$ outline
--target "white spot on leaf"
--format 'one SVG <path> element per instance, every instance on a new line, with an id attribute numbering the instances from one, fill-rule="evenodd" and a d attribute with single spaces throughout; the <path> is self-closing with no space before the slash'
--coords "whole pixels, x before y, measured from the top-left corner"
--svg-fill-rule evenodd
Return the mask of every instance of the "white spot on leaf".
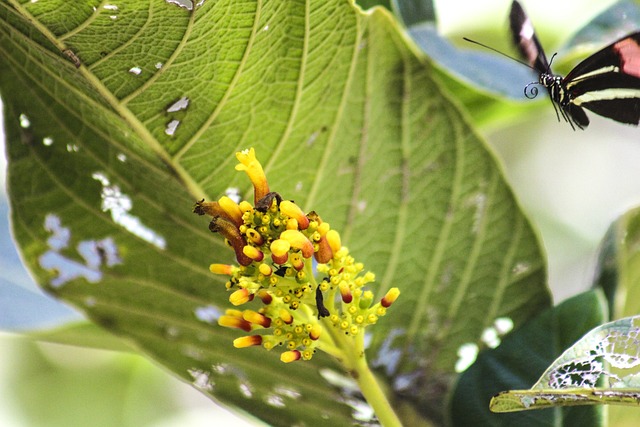
<path id="1" fill-rule="evenodd" d="M 167 125 L 165 129 L 165 134 L 172 136 L 174 135 L 177 128 L 180 123 L 180 121 L 178 120 L 171 120 Z"/>
<path id="2" fill-rule="evenodd" d="M 512 319 L 507 317 L 499 317 L 501 318 L 497 318 L 494 322 L 494 326 L 497 332 L 502 336 L 506 334 L 512 330 L 514 326 L 514 323 Z"/>
<path id="3" fill-rule="evenodd" d="M 218 320 L 221 315 L 220 310 L 212 305 L 207 305 L 209 306 L 197 307 L 194 311 L 195 315 L 197 319 L 203 322 L 210 323 L 214 323 Z"/>
<path id="4" fill-rule="evenodd" d="M 466 201 L 466 205 L 474 208 L 475 209 L 473 217 L 472 230 L 471 228 L 472 233 L 476 234 L 479 230 L 483 222 L 486 211 L 487 199 L 487 195 L 483 193 L 479 192 L 472 196 Z"/>
<path id="5" fill-rule="evenodd" d="M 186 109 L 188 106 L 190 101 L 187 97 L 183 97 L 178 100 L 174 102 L 171 106 L 168 107 L 166 111 L 171 113 L 172 112 L 178 112 L 178 111 Z"/>
<path id="6" fill-rule="evenodd" d="M 73 259 L 60 253 L 61 250 L 68 248 L 71 238 L 70 228 L 62 226 L 60 218 L 53 214 L 48 214 L 45 218 L 44 229 L 52 234 L 46 241 L 50 249 L 38 258 L 40 266 L 44 269 L 56 271 L 57 276 L 51 280 L 50 285 L 55 288 L 59 287 L 72 280 L 83 278 L 92 284 L 101 280 L 103 274 L 101 270 L 102 266 L 111 267 L 122 262 L 117 254 L 117 248 L 111 238 L 99 240 L 84 240 L 78 243 L 76 250 L 77 254 L 83 259 L 84 263 Z M 110 248 L 105 250 L 100 248 Z"/>
<path id="7" fill-rule="evenodd" d="M 193 2 L 190 0 L 165 0 L 167 3 L 174 4 L 180 7 L 184 8 L 188 10 L 192 10 L 193 8 Z"/>
<path id="8" fill-rule="evenodd" d="M 525 262 L 519 262 L 512 268 L 512 272 L 514 276 L 522 275 L 523 274 L 527 273 L 530 269 L 531 267 L 529 263 Z"/>
<path id="9" fill-rule="evenodd" d="M 252 398 L 253 396 L 253 392 L 250 385 L 247 383 L 242 382 L 242 383 L 239 384 L 239 388 L 242 394 L 247 398 Z"/>
<path id="10" fill-rule="evenodd" d="M 69 228 L 65 227 L 62 227 L 60 218 L 56 215 L 50 214 L 45 217 L 44 229 L 52 234 L 47 240 L 47 244 L 52 250 L 57 251 L 68 247 L 71 235 Z"/>
<path id="11" fill-rule="evenodd" d="M 181 336 L 181 329 L 174 325 L 170 325 L 165 327 L 164 331 L 165 335 L 166 338 L 170 340 L 174 340 Z"/>
<path id="12" fill-rule="evenodd" d="M 467 343 L 460 346 L 457 351 L 458 359 L 455 365 L 455 371 L 459 373 L 464 371 L 475 362 L 477 355 L 479 350 L 477 345 L 473 343 Z"/>
<path id="13" fill-rule="evenodd" d="M 284 397 L 287 397 L 296 400 L 300 398 L 302 394 L 298 391 L 290 387 L 286 386 L 276 386 L 278 387 L 274 387 L 274 393 L 275 393 Z"/>
<path id="14" fill-rule="evenodd" d="M 488 327 L 482 332 L 481 337 L 481 341 L 486 345 L 491 348 L 495 348 L 499 345 L 501 341 L 495 328 L 493 327 Z"/>
<path id="15" fill-rule="evenodd" d="M 141 67 L 135 66 L 131 68 L 130 67 L 129 72 L 135 75 L 140 75 L 142 71 Z M 115 17 L 112 17 L 112 19 L 115 19 Z"/>
<path id="16" fill-rule="evenodd" d="M 321 133 L 318 129 L 317 131 L 313 132 L 307 140 L 307 145 L 310 146 L 314 143 L 320 134 Z"/>
<path id="17" fill-rule="evenodd" d="M 190 358 L 195 360 L 200 361 L 204 360 L 204 355 L 203 351 L 196 347 L 190 345 L 186 345 L 181 349 L 181 353 L 186 356 Z"/>
<path id="18" fill-rule="evenodd" d="M 31 125 L 31 123 L 28 117 L 24 114 L 20 114 L 19 119 L 20 126 L 25 129 L 30 127 Z"/>
<path id="19" fill-rule="evenodd" d="M 193 382 L 194 387 L 204 391 L 212 391 L 214 384 L 210 378 L 210 373 L 199 369 L 189 369 L 188 372 L 193 378 Z"/>
<path id="20" fill-rule="evenodd" d="M 166 240 L 156 232 L 143 224 L 138 217 L 134 216 L 129 213 L 133 206 L 131 198 L 127 195 L 121 192 L 120 188 L 116 185 L 112 185 L 104 173 L 100 172 L 96 172 L 92 174 L 92 178 L 98 181 L 102 184 L 101 198 L 102 200 L 101 207 L 103 211 L 110 212 L 113 221 L 134 235 L 151 244 L 161 249 L 166 249 Z"/>
<path id="21" fill-rule="evenodd" d="M 286 406 L 284 401 L 281 396 L 274 395 L 272 394 L 268 394 L 265 400 L 266 403 L 274 407 L 276 407 L 281 408 Z"/>

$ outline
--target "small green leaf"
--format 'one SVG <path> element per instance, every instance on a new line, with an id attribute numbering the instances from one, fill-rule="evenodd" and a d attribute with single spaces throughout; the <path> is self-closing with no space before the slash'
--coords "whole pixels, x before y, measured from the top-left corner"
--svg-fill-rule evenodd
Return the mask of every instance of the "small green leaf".
<path id="1" fill-rule="evenodd" d="M 541 374 L 559 355 L 592 328 L 600 324 L 605 317 L 604 300 L 600 293 L 592 291 L 572 298 L 542 313 L 519 329 L 506 336 L 500 346 L 494 349 L 481 352 L 476 362 L 460 377 L 453 396 L 450 409 L 452 420 L 456 426 L 490 425 L 497 426 L 508 426 L 571 425 L 596 426 L 601 425 L 601 414 L 592 408 L 588 409 L 570 409 L 520 414 L 494 414 L 489 411 L 489 403 L 493 395 L 503 390 L 528 388 L 539 378 Z M 512 397 L 508 392 L 491 406 L 492 411 L 513 406 Z"/>
<path id="2" fill-rule="evenodd" d="M 491 409 L 495 412 L 507 412 L 565 406 L 611 404 L 637 406 L 640 404 L 640 371 L 638 370 L 640 349 L 637 338 L 640 333 L 640 316 L 634 316 L 607 323 L 592 330 L 562 354 L 545 372 L 530 390 L 512 390 L 498 394 L 491 400 Z"/>

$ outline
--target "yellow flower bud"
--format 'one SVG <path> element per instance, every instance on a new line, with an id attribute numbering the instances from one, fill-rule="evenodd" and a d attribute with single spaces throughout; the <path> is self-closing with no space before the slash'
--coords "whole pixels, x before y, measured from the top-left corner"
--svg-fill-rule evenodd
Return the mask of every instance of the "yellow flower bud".
<path id="1" fill-rule="evenodd" d="M 400 294 L 400 290 L 396 287 L 390 289 L 387 293 L 381 300 L 381 305 L 386 308 L 390 306 L 398 297 Z"/>
<path id="2" fill-rule="evenodd" d="M 211 264 L 209 268 L 212 273 L 217 274 L 227 275 L 231 276 L 233 273 L 233 266 L 224 264 Z"/>
<path id="3" fill-rule="evenodd" d="M 241 305 L 251 300 L 253 296 L 254 295 L 251 295 L 247 289 L 239 289 L 232 293 L 229 298 L 229 301 L 235 306 Z"/>
<path id="4" fill-rule="evenodd" d="M 300 351 L 296 350 L 291 350 L 293 351 L 287 351 L 282 353 L 280 359 L 283 363 L 288 363 L 299 360 L 301 358 L 301 354 Z"/>
<path id="5" fill-rule="evenodd" d="M 301 230 L 307 229 L 309 225 L 309 220 L 300 207 L 293 202 L 288 200 L 283 200 L 279 206 L 282 213 L 296 220 L 298 224 L 298 228 Z"/>
<path id="6" fill-rule="evenodd" d="M 233 342 L 234 347 L 239 348 L 244 348 L 252 346 L 261 345 L 262 341 L 262 336 L 258 335 L 254 335 L 250 336 L 246 336 L 237 338 Z"/>

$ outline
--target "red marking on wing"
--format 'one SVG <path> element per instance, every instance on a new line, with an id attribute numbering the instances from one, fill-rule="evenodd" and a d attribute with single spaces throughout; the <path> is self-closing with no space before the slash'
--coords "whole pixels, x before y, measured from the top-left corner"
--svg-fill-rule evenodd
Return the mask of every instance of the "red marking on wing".
<path id="1" fill-rule="evenodd" d="M 622 71 L 627 74 L 635 77 L 640 78 L 640 46 L 634 38 L 629 37 L 619 41 L 613 45 L 614 50 L 620 58 Z"/>

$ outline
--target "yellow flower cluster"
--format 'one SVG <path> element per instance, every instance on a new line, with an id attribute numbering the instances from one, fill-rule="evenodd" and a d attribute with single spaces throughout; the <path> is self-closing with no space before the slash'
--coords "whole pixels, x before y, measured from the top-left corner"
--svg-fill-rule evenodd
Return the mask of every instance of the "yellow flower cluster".
<path id="1" fill-rule="evenodd" d="M 350 256 L 348 249 L 342 246 L 339 233 L 333 229 L 314 212 L 306 214 L 294 202 L 282 199 L 281 195 L 270 191 L 262 166 L 256 158 L 254 149 L 236 154 L 240 163 L 235 169 L 246 172 L 254 187 L 254 206 L 245 201 L 238 204 L 226 196 L 215 202 L 198 201 L 193 209 L 196 214 L 212 216 L 209 227 L 212 232 L 221 233 L 234 251 L 239 265 L 212 264 L 209 269 L 214 273 L 230 276 L 225 286 L 232 291 L 229 300 L 235 307 L 246 304 L 258 297 L 263 304 L 258 310 L 229 309 L 218 321 L 219 325 L 243 330 L 252 334 L 235 339 L 234 346 L 239 348 L 260 345 L 269 350 L 277 346 L 287 347 L 280 357 L 283 362 L 311 359 L 317 348 L 340 358 L 344 341 L 335 335 L 359 337 L 367 325 L 375 324 L 399 295 L 399 289 L 393 288 L 377 303 L 373 304 L 373 293 L 362 288 L 374 280 L 374 276 Z"/>

